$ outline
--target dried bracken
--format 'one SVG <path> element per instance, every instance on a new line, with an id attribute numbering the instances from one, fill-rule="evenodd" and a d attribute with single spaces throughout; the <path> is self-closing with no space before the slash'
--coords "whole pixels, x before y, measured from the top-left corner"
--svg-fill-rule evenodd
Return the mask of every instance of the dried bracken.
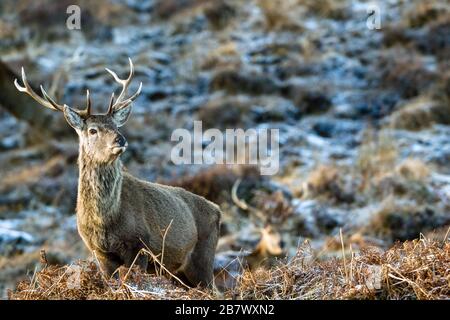
<path id="1" fill-rule="evenodd" d="M 288 261 L 280 261 L 271 269 L 246 270 L 239 276 L 235 287 L 223 293 L 216 291 L 201 291 L 197 289 L 187 289 L 174 281 L 153 275 L 142 274 L 137 268 L 130 271 L 124 268 L 120 270 L 118 279 L 106 280 L 93 262 L 82 261 L 72 265 L 60 267 L 50 266 L 34 274 L 31 280 L 21 282 L 15 291 L 9 294 L 9 299 L 211 299 L 216 298 L 239 299 L 450 299 L 450 243 L 422 238 L 417 240 L 400 243 L 384 252 L 372 247 L 365 248 L 358 253 L 353 253 L 345 259 L 333 259 L 325 261 L 317 261 L 310 247 L 305 244 L 298 249 L 297 255 Z"/>
<path id="2" fill-rule="evenodd" d="M 445 124 L 450 124 L 450 118 L 449 114 L 450 109 L 449 105 L 444 102 L 435 101 L 426 97 L 419 97 L 416 99 L 410 100 L 399 109 L 391 114 L 389 121 L 390 128 L 404 129 L 414 131 L 421 130 L 431 126 L 436 123 Z"/>
<path id="3" fill-rule="evenodd" d="M 348 203 L 354 201 L 352 192 L 346 188 L 343 180 L 343 176 L 338 167 L 331 165 L 320 165 L 310 173 L 306 181 L 306 184 L 302 191 L 304 198 L 326 198 L 337 201 Z"/>
<path id="4" fill-rule="evenodd" d="M 16 292 L 9 294 L 9 299 L 22 300 L 22 299 L 39 300 L 67 299 L 72 300 L 103 299 L 117 300 L 142 299 L 193 299 L 208 298 L 208 294 L 195 289 L 187 290 L 183 286 L 178 286 L 166 278 L 162 277 L 153 276 L 140 272 L 138 268 L 133 268 L 130 273 L 126 268 L 119 269 L 118 278 L 106 279 L 101 272 L 95 262 L 91 261 L 80 261 L 80 262 L 64 266 L 49 266 L 34 274 L 31 280 L 18 283 Z"/>
<path id="5" fill-rule="evenodd" d="M 404 98 L 408 99 L 418 96 L 421 91 L 425 91 L 437 78 L 436 73 L 428 68 L 423 58 L 419 55 L 407 50 L 395 48 L 384 52 L 381 56 L 379 62 L 379 67 L 381 71 L 380 82 L 381 86 L 395 91 Z"/>
<path id="6" fill-rule="evenodd" d="M 428 206 L 421 206 L 412 201 L 404 201 L 391 197 L 387 197 L 380 205 L 378 209 L 374 213 L 373 217 L 370 221 L 367 229 L 367 233 L 371 233 L 388 239 L 391 241 L 398 241 L 411 240 L 419 237 L 421 233 L 432 230 L 436 228 L 444 226 L 448 224 L 449 218 L 443 213 Z"/>
<path id="7" fill-rule="evenodd" d="M 435 242 L 425 239 L 398 244 L 385 252 L 373 249 L 365 249 L 345 260 L 329 260 L 322 262 L 311 260 L 311 253 L 306 249 L 299 250 L 297 256 L 287 263 L 281 263 L 277 268 L 270 270 L 247 271 L 240 278 L 237 287 L 233 293 L 243 299 L 448 299 L 450 295 L 450 244 Z"/>

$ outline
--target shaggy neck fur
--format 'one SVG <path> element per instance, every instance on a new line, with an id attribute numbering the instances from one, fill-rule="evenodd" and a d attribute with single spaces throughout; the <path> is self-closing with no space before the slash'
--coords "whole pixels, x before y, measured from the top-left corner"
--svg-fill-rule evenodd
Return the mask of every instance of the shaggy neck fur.
<path id="1" fill-rule="evenodd" d="M 93 161 L 84 151 L 81 145 L 78 160 L 79 170 L 79 178 L 77 208 L 77 213 L 84 216 L 91 223 L 100 226 L 113 222 L 119 212 L 122 183 L 122 166 L 121 161 L 117 158 L 113 163 L 100 164 Z"/>

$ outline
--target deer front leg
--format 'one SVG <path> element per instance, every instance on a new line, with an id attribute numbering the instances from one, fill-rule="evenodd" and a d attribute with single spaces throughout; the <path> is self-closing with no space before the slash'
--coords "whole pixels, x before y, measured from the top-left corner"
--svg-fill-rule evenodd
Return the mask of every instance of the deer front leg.
<path id="1" fill-rule="evenodd" d="M 148 256 L 144 253 L 139 250 L 140 251 L 130 251 L 134 254 L 128 253 L 126 256 L 125 262 L 125 266 L 129 268 L 133 265 L 137 265 L 143 272 L 147 272 L 148 266 Z"/>
<path id="2" fill-rule="evenodd" d="M 95 254 L 100 264 L 101 271 L 108 277 L 111 277 L 116 270 L 120 267 L 121 263 L 117 257 L 112 254 L 104 253 L 97 253 Z"/>
<path id="3" fill-rule="evenodd" d="M 135 264 L 142 270 L 140 271 L 147 272 L 148 266 L 148 256 L 144 253 L 139 253 L 139 255 L 136 260 Z"/>

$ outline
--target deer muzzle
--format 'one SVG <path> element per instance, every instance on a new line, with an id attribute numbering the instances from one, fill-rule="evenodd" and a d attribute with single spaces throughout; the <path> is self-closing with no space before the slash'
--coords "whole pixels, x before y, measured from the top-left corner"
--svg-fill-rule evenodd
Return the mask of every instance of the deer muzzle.
<path id="1" fill-rule="evenodd" d="M 123 153 L 126 149 L 128 145 L 128 144 L 125 138 L 120 134 L 118 134 L 115 139 L 114 142 L 114 143 L 111 147 L 111 152 L 116 155 Z"/>

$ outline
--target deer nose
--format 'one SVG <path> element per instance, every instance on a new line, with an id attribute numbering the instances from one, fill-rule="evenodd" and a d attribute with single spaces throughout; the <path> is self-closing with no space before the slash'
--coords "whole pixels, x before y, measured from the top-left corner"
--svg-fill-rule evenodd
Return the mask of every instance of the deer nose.
<path id="1" fill-rule="evenodd" d="M 125 146 L 127 142 L 125 138 L 120 134 L 118 135 L 117 135 L 114 141 L 117 144 L 121 147 L 124 147 Z"/>

